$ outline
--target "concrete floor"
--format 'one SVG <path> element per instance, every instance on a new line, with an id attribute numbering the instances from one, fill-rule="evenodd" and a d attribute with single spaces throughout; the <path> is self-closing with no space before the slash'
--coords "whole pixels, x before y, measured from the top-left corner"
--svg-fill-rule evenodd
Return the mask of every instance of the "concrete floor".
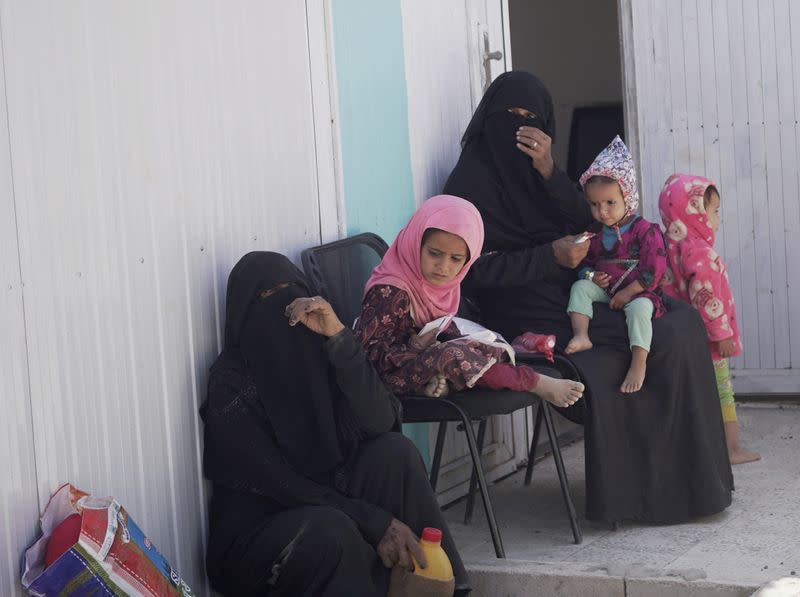
<path id="1" fill-rule="evenodd" d="M 762 461 L 734 467 L 736 489 L 732 505 L 722 513 L 686 524 L 663 526 L 624 524 L 616 530 L 580 519 L 585 539 L 581 545 L 574 545 L 552 460 L 549 456 L 536 465 L 531 487 L 522 485 L 523 470 L 493 485 L 490 489 L 508 560 L 496 560 L 480 502 L 476 501 L 474 520 L 468 527 L 463 524 L 464 500 L 444 511 L 464 559 L 475 576 L 475 594 L 480 595 L 617 595 L 750 595 L 756 586 L 781 577 L 800 576 L 800 406 L 757 403 L 738 405 L 742 444 L 762 454 Z M 579 514 L 585 509 L 583 442 L 577 442 L 563 450 L 573 495 Z M 548 588 L 547 577 L 555 575 L 559 589 Z M 637 593 L 635 579 L 649 579 Z M 569 578 L 578 583 L 569 589 Z"/>

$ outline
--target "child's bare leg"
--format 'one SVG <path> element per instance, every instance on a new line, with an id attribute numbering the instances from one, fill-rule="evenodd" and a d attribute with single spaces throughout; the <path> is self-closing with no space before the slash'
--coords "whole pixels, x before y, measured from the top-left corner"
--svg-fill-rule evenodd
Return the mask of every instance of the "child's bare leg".
<path id="1" fill-rule="evenodd" d="M 446 378 L 440 374 L 433 377 L 426 385 L 423 390 L 423 395 L 430 397 L 441 397 L 447 394 L 449 390 Z"/>
<path id="2" fill-rule="evenodd" d="M 565 349 L 565 354 L 571 354 L 585 350 L 591 349 L 593 346 L 588 334 L 590 319 L 587 315 L 576 312 L 569 313 L 573 331 L 573 337 L 568 343 Z"/>
<path id="3" fill-rule="evenodd" d="M 558 407 L 567 407 L 576 403 L 583 396 L 584 386 L 582 383 L 573 380 L 565 379 L 557 379 L 539 373 L 538 380 L 532 391 L 545 400 Z"/>
<path id="4" fill-rule="evenodd" d="M 626 393 L 633 393 L 639 391 L 643 384 L 645 377 L 648 351 L 638 345 L 631 348 L 632 353 L 631 364 L 624 380 L 620 388 L 621 392 Z"/>
<path id="5" fill-rule="evenodd" d="M 724 428 L 729 459 L 732 465 L 756 461 L 760 460 L 760 453 L 752 452 L 742 448 L 739 443 L 739 433 L 737 421 L 725 421 Z"/>

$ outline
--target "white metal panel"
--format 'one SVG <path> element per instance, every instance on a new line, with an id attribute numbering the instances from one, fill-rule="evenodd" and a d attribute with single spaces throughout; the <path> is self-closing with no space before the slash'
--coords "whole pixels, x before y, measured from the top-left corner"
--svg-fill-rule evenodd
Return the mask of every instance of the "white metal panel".
<path id="1" fill-rule="evenodd" d="M 780 65 L 781 81 L 786 85 L 791 86 L 791 97 L 793 97 L 793 112 L 787 108 L 786 116 L 782 116 L 783 130 L 785 125 L 790 125 L 794 121 L 795 153 L 782 152 L 784 176 L 789 175 L 785 188 L 784 217 L 785 242 L 787 257 L 797 255 L 800 245 L 800 199 L 797 194 L 800 187 L 800 168 L 793 165 L 800 162 L 800 128 L 797 123 L 800 118 L 800 75 L 797 71 L 800 64 L 800 46 L 793 41 L 790 45 L 791 52 L 787 52 L 785 45 L 781 46 L 780 56 L 790 56 L 790 67 L 791 76 L 787 75 L 784 63 Z M 787 265 L 787 277 L 789 313 L 790 348 L 792 368 L 800 368 L 800 267 L 790 265 L 791 259 Z M 788 26 L 788 35 L 791 39 L 796 33 L 800 34 L 800 5 L 795 1 L 786 0 L 777 3 L 778 17 L 781 29 L 785 35 L 784 27 Z"/>
<path id="2" fill-rule="evenodd" d="M 449 0 L 431 3 L 424 0 L 403 0 L 402 5 L 405 68 L 408 103 L 409 137 L 415 197 L 418 204 L 433 195 L 440 193 L 448 176 L 460 154 L 460 139 L 471 117 L 473 108 L 470 91 L 470 58 L 467 48 L 467 17 L 463 0 Z"/>
<path id="3" fill-rule="evenodd" d="M 800 249 L 796 234 L 800 226 L 800 208 L 797 201 L 800 82 L 795 74 L 800 68 L 800 57 L 791 33 L 800 29 L 800 9 L 787 0 L 769 0 L 728 2 L 721 0 L 683 0 L 674 4 L 651 0 L 621 3 L 631 16 L 623 25 L 625 48 L 626 71 L 635 74 L 636 121 L 645 213 L 655 217 L 657 197 L 664 180 L 672 171 L 703 174 L 717 181 L 721 188 L 723 225 L 717 247 L 726 259 L 737 304 L 745 353 L 734 361 L 738 391 L 787 391 L 786 387 L 800 388 L 800 309 L 800 274 L 790 266 L 791 256 Z"/>
<path id="4" fill-rule="evenodd" d="M 31 415 L 22 285 L 20 273 L 11 161 L 8 143 L 7 115 L 4 102 L 0 110 L 0 329 L 3 333 L 0 348 L 0 465 L 3 476 L 0 493 L 0 595 L 21 594 L 19 562 L 22 551 L 36 536 L 38 512 L 35 459 Z M 5 80 L 0 59 L 0 97 L 5 97 Z"/>
<path id="5" fill-rule="evenodd" d="M 61 482 L 69 480 L 89 491 L 117 496 L 196 591 L 205 592 L 203 561 L 206 492 L 200 469 L 201 432 L 197 409 L 205 391 L 206 370 L 220 348 L 227 271 L 248 250 L 280 250 L 296 258 L 300 249 L 320 241 L 312 81 L 305 4 L 292 2 L 153 0 L 135 3 L 85 1 L 80 3 L 8 2 L 0 4 L 22 272 L 40 505 Z"/>

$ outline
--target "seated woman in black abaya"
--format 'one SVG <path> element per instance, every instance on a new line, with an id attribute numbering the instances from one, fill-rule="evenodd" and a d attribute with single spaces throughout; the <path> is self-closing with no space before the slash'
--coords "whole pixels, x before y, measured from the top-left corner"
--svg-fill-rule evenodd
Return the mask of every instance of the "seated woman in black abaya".
<path id="1" fill-rule="evenodd" d="M 648 359 L 648 377 L 639 392 L 623 395 L 619 389 L 631 359 L 624 315 L 597 304 L 590 330 L 594 348 L 571 356 L 587 387 L 585 398 L 563 414 L 585 425 L 587 519 L 614 522 L 625 520 L 672 523 L 720 512 L 730 504 L 733 481 L 726 450 L 714 374 L 702 321 L 688 304 L 666 300 L 667 313 L 653 323 L 653 347 Z M 465 284 L 465 293 L 472 296 L 479 306 L 483 324 L 511 339 L 526 331 L 555 334 L 563 350 L 572 334 L 567 308 L 570 287 L 577 277 L 574 269 L 587 253 L 590 243 L 574 244 L 575 236 L 585 231 L 592 221 L 586 199 L 577 187 L 553 162 L 551 147 L 555 134 L 553 104 L 548 91 L 537 77 L 520 71 L 503 74 L 495 80 L 485 94 L 462 139 L 462 153 L 442 192 L 469 199 L 480 210 L 485 226 L 484 255 L 474 264 Z"/>
<path id="2" fill-rule="evenodd" d="M 429 484 L 424 464 L 415 446 L 399 433 L 399 403 L 382 383 L 350 331 L 340 321 L 326 300 L 310 296 L 304 275 L 282 255 L 256 251 L 243 257 L 231 272 L 228 282 L 224 350 L 212 367 L 207 400 L 200 411 L 205 423 L 204 473 L 213 483 L 206 568 L 213 588 L 227 595 L 386 595 L 392 567 L 413 568 L 410 557 L 421 558 L 416 534 L 425 526 L 439 527 L 455 573 L 456 595 L 468 593 L 466 573 Z"/>

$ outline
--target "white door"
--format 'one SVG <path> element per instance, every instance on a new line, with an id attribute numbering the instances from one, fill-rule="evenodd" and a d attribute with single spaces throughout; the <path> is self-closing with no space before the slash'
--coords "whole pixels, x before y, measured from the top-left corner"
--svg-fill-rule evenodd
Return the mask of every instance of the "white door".
<path id="1" fill-rule="evenodd" d="M 662 183 L 673 171 L 703 174 L 720 184 L 722 200 L 722 224 L 717 249 L 727 263 L 744 346 L 744 355 L 731 360 L 735 389 L 741 393 L 799 392 L 800 382 L 800 271 L 791 261 L 800 249 L 800 204 L 797 199 L 800 130 L 797 126 L 800 101 L 800 59 L 792 33 L 800 24 L 800 5 L 794 2 L 770 0 L 760 3 L 729 3 L 722 0 L 672 5 L 654 0 L 620 0 L 628 128 L 635 132 L 646 216 L 658 219 L 657 200 Z"/>
<path id="2" fill-rule="evenodd" d="M 296 258 L 301 249 L 338 235 L 327 63 L 324 1 L 266 3 L 253 0 L 147 0 L 136 3 L 92 1 L 63 3 L 1 0 L 0 10 L 7 118 L 0 127 L 0 148 L 0 183 L 8 200 L 0 203 L 3 250 L 0 265 L 7 296 L 2 313 L 14 313 L 12 340 L 2 345 L 3 393 L 12 396 L 11 418 L 2 417 L 3 437 L 18 438 L 10 450 L 0 450 L 0 461 L 13 488 L 0 499 L 9 558 L 0 558 L 0 587 L 15 587 L 17 557 L 35 532 L 36 494 L 41 508 L 58 485 L 69 480 L 87 491 L 118 498 L 197 593 L 206 593 L 203 563 L 207 494 L 201 471 L 202 431 L 197 409 L 204 396 L 208 367 L 220 349 L 227 274 L 240 255 L 252 250 L 277 250 Z"/>

